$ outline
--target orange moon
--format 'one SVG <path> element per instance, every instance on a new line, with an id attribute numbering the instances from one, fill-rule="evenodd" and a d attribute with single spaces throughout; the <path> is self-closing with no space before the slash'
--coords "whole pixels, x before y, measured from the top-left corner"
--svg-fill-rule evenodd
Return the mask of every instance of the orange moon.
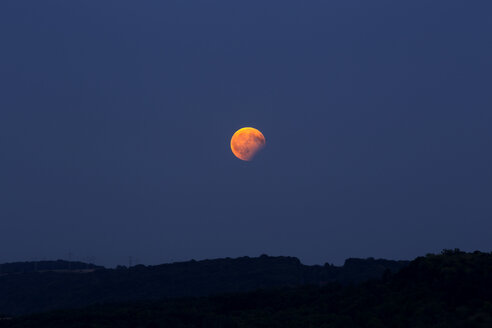
<path id="1" fill-rule="evenodd" d="M 259 150 L 260 150 L 264 147 L 266 142 L 265 138 L 262 133 L 258 130 L 254 128 L 250 127 L 244 127 L 235 132 L 231 139 L 231 149 L 234 155 L 238 158 L 245 161 L 251 161 Z"/>

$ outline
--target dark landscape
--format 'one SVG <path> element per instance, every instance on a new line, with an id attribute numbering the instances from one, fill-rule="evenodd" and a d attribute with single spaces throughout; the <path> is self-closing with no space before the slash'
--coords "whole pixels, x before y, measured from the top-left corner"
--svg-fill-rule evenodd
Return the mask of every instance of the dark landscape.
<path id="1" fill-rule="evenodd" d="M 4 264 L 0 265 L 3 273 L 0 277 L 0 313 L 16 315 L 102 303 L 161 299 L 165 298 L 205 296 L 223 293 L 251 291 L 264 288 L 281 287 L 291 287 L 305 285 L 323 285 L 335 282 L 345 285 L 381 277 L 387 270 L 394 272 L 407 265 L 408 261 L 396 261 L 369 259 L 348 259 L 341 268 L 328 264 L 321 266 L 305 266 L 295 257 L 271 257 L 264 255 L 256 258 L 221 259 L 200 261 L 193 261 L 153 266 L 136 265 L 130 268 L 120 266 L 115 269 L 106 269 L 102 267 L 78 262 L 57 261 L 49 262 L 31 262 Z"/>
<path id="2" fill-rule="evenodd" d="M 427 254 L 408 263 L 382 260 L 348 260 L 343 267 L 322 266 L 302 266 L 296 258 L 269 257 L 214 260 L 116 270 L 97 269 L 86 279 L 64 279 L 64 288 L 79 289 L 90 280 L 94 281 L 92 287 L 97 286 L 105 297 L 81 299 L 82 295 L 71 293 L 74 303 L 70 304 L 67 298 L 59 300 L 58 306 L 86 303 L 108 300 L 112 304 L 98 304 L 83 308 L 4 318 L 0 323 L 0 327 L 179 327 L 238 327 L 365 327 L 369 328 L 388 327 L 411 327 L 484 328 L 492 326 L 492 253 L 473 252 L 468 253 L 457 250 L 445 250 L 439 255 Z M 37 277 L 27 273 L 13 273 L 2 277 L 2 296 L 7 278 L 16 279 L 17 283 L 46 284 L 45 288 L 49 286 L 52 273 L 39 273 Z M 137 295 L 127 295 L 137 290 L 137 286 L 148 293 L 151 287 L 161 289 L 153 293 L 155 300 Z M 160 296 L 171 295 L 168 288 L 173 285 L 173 295 L 190 296 L 157 300 Z M 62 293 L 54 291 L 51 298 L 62 297 Z M 44 300 L 38 299 L 38 309 L 44 306 Z M 26 312 L 27 308 L 18 307 L 17 311 Z M 33 296 L 31 292 L 22 297 L 29 298 Z M 192 297 L 206 294 L 213 295 L 205 297 Z M 30 309 L 36 308 L 33 300 Z M 49 275 L 43 280 L 42 275 Z M 4 310 L 6 302 L 2 302 Z"/>

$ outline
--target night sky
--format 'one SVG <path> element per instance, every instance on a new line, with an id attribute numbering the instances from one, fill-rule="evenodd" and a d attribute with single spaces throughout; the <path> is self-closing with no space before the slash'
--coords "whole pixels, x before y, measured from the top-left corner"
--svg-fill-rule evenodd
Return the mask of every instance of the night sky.
<path id="1" fill-rule="evenodd" d="M 407 259 L 448 248 L 492 251 L 492 1 L 423 0 L 237 1 L 165 0 L 131 1 L 1 0 L 0 13 L 0 262 L 65 258 L 89 260 L 105 265 L 127 264 L 130 255 L 135 263 L 151 264 L 206 258 L 270 255 L 298 256 L 304 264 L 341 263 L 348 257 Z M 251 163 L 234 158 L 229 141 L 236 129 L 251 125 L 265 134 L 266 146 Z"/>

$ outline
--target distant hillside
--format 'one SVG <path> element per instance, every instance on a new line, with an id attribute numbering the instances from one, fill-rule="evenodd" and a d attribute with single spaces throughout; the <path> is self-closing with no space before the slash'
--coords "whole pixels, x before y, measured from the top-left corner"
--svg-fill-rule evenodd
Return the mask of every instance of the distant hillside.
<path id="1" fill-rule="evenodd" d="M 375 280 L 351 286 L 331 284 L 322 287 L 316 286 L 275 289 L 238 294 L 233 294 L 201 298 L 193 298 L 154 302 L 146 302 L 93 306 L 82 310 L 60 311 L 0 321 L 0 328 L 74 328 L 78 327 L 95 328 L 171 327 L 176 328 L 256 328 L 260 327 L 277 328 L 428 328 L 492 328 L 492 254 L 479 252 L 467 253 L 456 250 L 418 258 L 396 274 L 385 273 L 382 280 Z"/>
<path id="2" fill-rule="evenodd" d="M 336 282 L 344 284 L 355 283 L 375 278 L 380 278 L 386 270 L 396 272 L 409 262 L 368 259 L 348 259 L 341 268 L 327 264 L 323 266 L 309 266 L 301 264 L 296 257 L 272 257 L 264 255 L 257 258 L 244 257 L 235 259 L 222 259 L 184 262 L 151 266 L 138 265 L 129 269 L 122 267 L 115 269 L 106 269 L 95 267 L 85 273 L 53 270 L 39 270 L 35 272 L 26 270 L 0 276 L 0 313 L 14 315 L 85 306 L 98 303 L 123 302 L 193 296 L 204 296 L 234 292 L 243 292 L 275 287 L 297 286 L 309 284 L 320 285 Z M 1 267 L 25 267 L 20 264 L 5 264 Z M 28 267 L 34 267 L 31 262 Z"/>
<path id="3" fill-rule="evenodd" d="M 83 272 L 88 270 L 103 269 L 104 267 L 92 264 L 80 262 L 59 260 L 55 261 L 42 261 L 20 262 L 8 263 L 0 264 L 0 275 L 18 273 L 42 272 L 51 271 L 65 272 L 74 271 L 81 271 Z"/>

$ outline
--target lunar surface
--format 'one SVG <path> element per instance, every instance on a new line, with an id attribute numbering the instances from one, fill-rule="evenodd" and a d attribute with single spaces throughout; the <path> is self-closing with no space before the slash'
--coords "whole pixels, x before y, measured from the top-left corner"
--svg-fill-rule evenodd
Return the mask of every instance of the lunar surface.
<path id="1" fill-rule="evenodd" d="M 251 161 L 260 150 L 264 147 L 266 142 L 265 138 L 262 133 L 258 130 L 254 128 L 250 127 L 244 127 L 235 132 L 231 140 L 231 149 L 234 155 L 238 158 L 245 161 Z"/>

